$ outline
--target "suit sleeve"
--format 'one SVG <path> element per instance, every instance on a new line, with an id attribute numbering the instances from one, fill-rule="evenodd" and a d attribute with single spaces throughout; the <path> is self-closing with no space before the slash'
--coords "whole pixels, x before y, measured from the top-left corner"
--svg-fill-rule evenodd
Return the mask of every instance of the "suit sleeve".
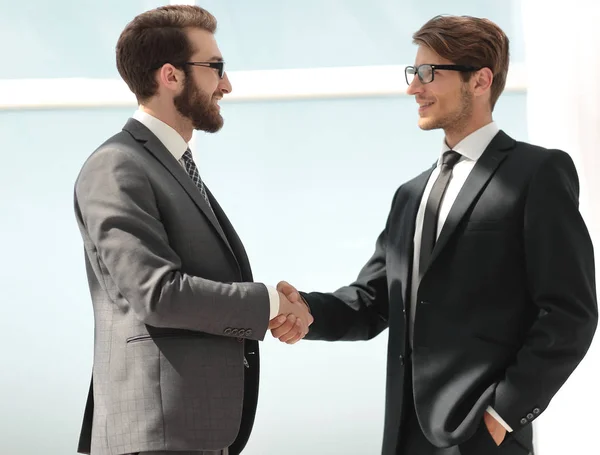
<path id="1" fill-rule="evenodd" d="M 152 187 L 145 172 L 132 156 L 122 150 L 105 148 L 98 151 L 86 162 L 75 185 L 75 198 L 76 214 L 82 230 L 87 251 L 95 251 L 102 274 L 100 278 L 109 296 L 126 300 L 132 310 L 141 321 L 151 326 L 192 330 L 219 335 L 243 336 L 254 339 L 263 339 L 268 326 L 270 307 L 267 287 L 258 283 L 221 283 L 186 274 L 177 253 L 172 249 L 162 223 Z M 244 328 L 243 332 L 227 333 L 226 328 Z"/>
<path id="2" fill-rule="evenodd" d="M 389 297 L 386 267 L 386 252 L 391 215 L 391 211 L 386 226 L 377 239 L 374 253 L 362 269 L 354 282 L 348 286 L 343 287 L 332 293 L 301 293 L 308 304 L 314 319 L 306 339 L 329 341 L 351 341 L 372 339 L 388 327 L 389 307 Z M 397 197 L 398 191 L 392 204 L 392 211 Z"/>
<path id="3" fill-rule="evenodd" d="M 531 181 L 525 204 L 524 231 L 524 245 L 527 280 L 532 298 L 539 310 L 539 316 L 532 326 L 514 364 L 509 367 L 496 389 L 493 408 L 515 431 L 528 424 L 540 415 L 585 355 L 590 345 L 597 326 L 598 314 L 596 297 L 594 259 L 592 242 L 578 208 L 579 186 L 577 174 L 571 158 L 565 152 L 552 150 Z"/>

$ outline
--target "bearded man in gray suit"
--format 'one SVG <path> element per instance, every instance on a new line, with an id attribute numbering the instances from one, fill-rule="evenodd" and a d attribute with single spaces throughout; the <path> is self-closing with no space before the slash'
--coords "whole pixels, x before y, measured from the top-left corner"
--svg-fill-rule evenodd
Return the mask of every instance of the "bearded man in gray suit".
<path id="1" fill-rule="evenodd" d="M 75 211 L 85 248 L 85 262 L 94 310 L 95 335 L 93 372 L 78 451 L 95 455 L 140 454 L 240 454 L 252 430 L 258 395 L 259 361 L 258 343 L 269 328 L 280 325 L 285 316 L 295 320 L 294 333 L 286 340 L 293 344 L 305 335 L 313 319 L 304 305 L 291 303 L 273 287 L 253 282 L 251 269 L 242 243 L 214 196 L 203 182 L 188 145 L 194 129 L 216 133 L 223 125 L 218 102 L 232 90 L 215 37 L 216 19 L 200 7 L 178 5 L 158 8 L 137 16 L 123 31 L 116 47 L 118 71 L 141 105 L 122 130 L 99 147 L 84 164 L 75 186 Z"/>

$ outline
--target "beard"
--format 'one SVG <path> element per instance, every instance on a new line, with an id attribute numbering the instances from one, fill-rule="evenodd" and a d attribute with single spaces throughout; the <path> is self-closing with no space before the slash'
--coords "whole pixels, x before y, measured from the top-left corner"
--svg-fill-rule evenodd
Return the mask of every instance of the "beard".
<path id="1" fill-rule="evenodd" d="M 429 119 L 426 119 L 419 125 L 421 129 L 426 130 L 443 129 L 446 131 L 452 131 L 461 130 L 472 116 L 473 110 L 473 94 L 468 90 L 468 86 L 466 84 L 461 87 L 459 105 L 455 110 L 441 117 Z"/>
<path id="2" fill-rule="evenodd" d="M 186 76 L 182 92 L 174 98 L 174 103 L 175 107 L 180 114 L 191 121 L 194 129 L 204 131 L 210 133 L 214 133 L 218 131 L 222 128 L 224 121 L 216 105 L 213 101 L 214 96 L 209 95 L 198 88 L 193 82 L 191 76 Z"/>

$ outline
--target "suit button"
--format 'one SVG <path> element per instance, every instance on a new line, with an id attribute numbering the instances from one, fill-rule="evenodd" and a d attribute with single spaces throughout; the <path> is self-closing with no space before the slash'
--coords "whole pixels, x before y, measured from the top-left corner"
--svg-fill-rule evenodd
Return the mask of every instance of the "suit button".
<path id="1" fill-rule="evenodd" d="M 403 355 L 399 355 L 399 361 L 401 366 L 405 365 L 404 364 L 404 359 Z"/>
<path id="2" fill-rule="evenodd" d="M 232 330 L 231 328 L 227 328 L 224 330 L 224 334 L 227 335 L 228 335 L 232 334 Z"/>
<path id="3" fill-rule="evenodd" d="M 528 423 L 528 420 L 526 418 L 522 418 L 520 421 L 521 424 L 524 425 Z"/>
<path id="4" fill-rule="evenodd" d="M 253 333 L 251 329 L 247 329 L 245 332 L 245 336 L 248 337 L 252 336 L 252 332 Z"/>
<path id="5" fill-rule="evenodd" d="M 533 411 L 533 414 L 536 415 L 540 414 L 540 410 L 539 408 L 535 408 Z"/>
<path id="6" fill-rule="evenodd" d="M 534 417 L 535 416 L 531 413 L 529 413 L 528 415 L 527 413 L 527 418 L 528 420 L 532 420 Z"/>

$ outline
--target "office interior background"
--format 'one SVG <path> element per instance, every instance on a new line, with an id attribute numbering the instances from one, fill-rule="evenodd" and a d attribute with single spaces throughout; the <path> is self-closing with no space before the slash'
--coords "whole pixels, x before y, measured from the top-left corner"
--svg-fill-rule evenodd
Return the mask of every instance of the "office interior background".
<path id="1" fill-rule="evenodd" d="M 416 50 L 410 35 L 431 17 L 442 13 L 484 16 L 500 24 L 512 41 L 510 78 L 493 116 L 503 130 L 515 138 L 570 152 L 577 166 L 581 183 L 581 209 L 600 250 L 600 68 L 600 3 L 588 1 L 550 2 L 539 0 L 301 0 L 197 0 L 219 19 L 217 37 L 234 90 L 223 104 L 224 129 L 216 135 L 195 134 L 192 147 L 202 175 L 230 217 L 247 248 L 256 280 L 274 285 L 283 278 L 303 290 L 331 291 L 352 281 L 373 250 L 376 237 L 383 228 L 395 188 L 433 164 L 440 151 L 443 133 L 419 131 L 415 99 L 405 94 L 403 65 L 412 64 Z M 137 13 L 169 2 L 152 0 L 0 0 L 0 210 L 2 222 L 0 274 L 1 294 L 0 454 L 63 455 L 74 454 L 92 367 L 93 318 L 83 261 L 83 249 L 72 208 L 72 187 L 82 163 L 97 146 L 120 129 L 137 105 L 115 70 L 114 49 L 120 31 Z M 268 337 L 262 345 L 261 395 L 253 434 L 244 454 L 251 455 L 319 453 L 325 455 L 378 454 L 382 437 L 387 331 L 371 342 L 335 343 L 302 342 L 290 347 Z M 595 454 L 598 432 L 600 343 L 596 340 L 583 362 L 535 425 L 538 455 Z"/>

